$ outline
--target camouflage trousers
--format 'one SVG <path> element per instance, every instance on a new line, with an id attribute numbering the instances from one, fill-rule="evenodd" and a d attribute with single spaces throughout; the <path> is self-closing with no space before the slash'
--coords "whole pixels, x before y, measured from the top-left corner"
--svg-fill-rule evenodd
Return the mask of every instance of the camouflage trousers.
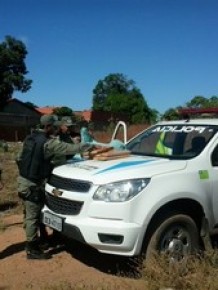
<path id="1" fill-rule="evenodd" d="M 26 236 L 26 241 L 29 242 L 35 241 L 38 239 L 39 233 L 41 228 L 44 228 L 40 221 L 41 210 L 43 206 L 43 203 L 38 203 L 27 200 L 25 200 L 23 201 L 24 209 L 24 222 L 23 226 L 25 230 Z"/>
<path id="2" fill-rule="evenodd" d="M 23 205 L 24 220 L 23 225 L 26 234 L 26 238 L 27 242 L 37 241 L 40 233 L 40 237 L 45 236 L 46 234 L 45 226 L 41 224 L 40 219 L 41 211 L 44 205 L 44 185 L 42 184 L 35 184 L 32 182 L 22 177 L 18 177 L 18 194 L 22 201 Z"/>

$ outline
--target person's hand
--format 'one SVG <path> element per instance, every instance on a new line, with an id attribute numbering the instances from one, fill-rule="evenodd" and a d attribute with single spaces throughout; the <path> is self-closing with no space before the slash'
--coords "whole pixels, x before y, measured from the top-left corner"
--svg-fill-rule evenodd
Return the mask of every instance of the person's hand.
<path id="1" fill-rule="evenodd" d="M 109 146 L 94 146 L 96 147 L 92 149 L 94 150 L 90 151 L 91 158 L 92 157 L 93 157 L 99 154 L 107 152 L 113 149 L 113 147 Z"/>
<path id="2" fill-rule="evenodd" d="M 90 152 L 93 150 L 94 146 L 93 144 L 87 143 L 83 143 L 85 144 L 81 144 L 80 149 L 81 150 L 80 154 L 82 158 L 87 159 L 91 159 L 90 156 Z"/>
<path id="3" fill-rule="evenodd" d="M 88 152 L 92 151 L 95 147 L 93 144 L 89 143 L 84 143 L 80 145 L 80 150 L 83 152 Z"/>
<path id="4" fill-rule="evenodd" d="M 94 145 L 94 146 L 87 151 L 86 150 L 83 154 L 83 157 L 86 159 L 93 159 L 95 156 L 105 152 L 107 152 L 113 149 L 113 147 L 103 146 Z"/>

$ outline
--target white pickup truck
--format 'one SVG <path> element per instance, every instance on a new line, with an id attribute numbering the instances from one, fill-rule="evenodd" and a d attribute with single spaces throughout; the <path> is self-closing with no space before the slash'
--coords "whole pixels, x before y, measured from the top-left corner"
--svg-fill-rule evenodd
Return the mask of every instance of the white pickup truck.
<path id="1" fill-rule="evenodd" d="M 198 250 L 202 240 L 202 233 L 212 235 L 218 226 L 218 119 L 197 119 L 195 120 L 169 121 L 160 122 L 140 133 L 126 143 L 126 149 L 132 153 L 128 156 L 113 160 L 103 161 L 91 160 L 77 161 L 55 168 L 46 185 L 46 204 L 42 212 L 42 216 L 44 224 L 60 232 L 64 235 L 88 244 L 103 253 L 130 256 L 135 256 L 145 252 L 146 258 L 155 250 L 180 255 Z"/>

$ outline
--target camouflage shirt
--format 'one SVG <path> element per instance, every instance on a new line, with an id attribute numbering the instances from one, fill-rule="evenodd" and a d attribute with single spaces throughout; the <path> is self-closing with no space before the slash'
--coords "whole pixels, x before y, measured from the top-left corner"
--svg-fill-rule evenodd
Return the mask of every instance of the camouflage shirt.
<path id="1" fill-rule="evenodd" d="M 51 163 L 52 163 L 54 167 L 66 163 L 67 157 L 67 156 L 71 155 L 71 156 L 75 154 L 80 153 L 87 150 L 90 146 L 86 144 L 80 144 L 68 143 L 61 141 L 58 137 L 54 137 L 52 138 L 51 138 L 46 142 L 44 146 L 44 150 L 45 158 L 47 159 L 51 159 Z"/>
<path id="2" fill-rule="evenodd" d="M 91 146 L 88 144 L 74 144 L 66 143 L 62 141 L 57 137 L 51 137 L 44 145 L 44 155 L 45 159 L 50 159 L 53 166 L 54 167 L 61 165 L 62 165 L 67 162 L 66 161 L 66 156 L 84 152 L 85 151 L 89 150 Z M 27 190 L 28 187 L 36 185 L 39 186 L 44 186 L 46 181 L 44 180 L 39 184 L 35 184 L 35 183 L 19 175 L 18 180 L 18 192 L 22 192 Z"/>

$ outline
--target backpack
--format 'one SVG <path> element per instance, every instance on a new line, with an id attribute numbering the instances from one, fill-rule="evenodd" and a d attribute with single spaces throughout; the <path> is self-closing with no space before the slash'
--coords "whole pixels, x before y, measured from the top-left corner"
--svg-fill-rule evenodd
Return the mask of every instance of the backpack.
<path id="1" fill-rule="evenodd" d="M 50 175 L 52 169 L 51 166 L 50 160 L 45 160 L 44 155 L 44 145 L 48 138 L 47 138 L 45 133 L 43 132 L 38 132 L 36 131 L 26 137 L 23 144 L 23 148 L 18 160 L 17 161 L 18 166 L 20 175 L 25 178 L 33 182 L 38 182 L 46 178 Z"/>

